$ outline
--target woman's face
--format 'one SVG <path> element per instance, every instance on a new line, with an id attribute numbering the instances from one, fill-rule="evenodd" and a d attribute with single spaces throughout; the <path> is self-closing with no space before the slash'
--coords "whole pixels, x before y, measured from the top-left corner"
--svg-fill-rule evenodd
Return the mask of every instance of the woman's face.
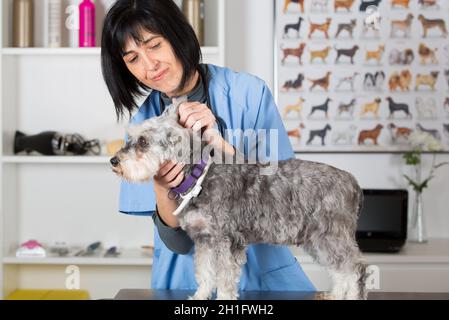
<path id="1" fill-rule="evenodd" d="M 177 95 L 177 90 L 182 78 L 183 72 L 182 64 L 178 61 L 170 44 L 166 39 L 159 35 L 151 33 L 143 30 L 142 35 L 143 43 L 137 44 L 131 37 L 127 42 L 125 48 L 123 58 L 126 65 L 130 72 L 141 82 L 153 89 L 164 93 L 171 97 Z"/>

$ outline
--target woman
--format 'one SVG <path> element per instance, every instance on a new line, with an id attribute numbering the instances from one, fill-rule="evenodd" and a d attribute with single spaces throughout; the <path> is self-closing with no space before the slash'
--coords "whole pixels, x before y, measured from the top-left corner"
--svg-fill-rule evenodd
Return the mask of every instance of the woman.
<path id="1" fill-rule="evenodd" d="M 197 130 L 218 127 L 223 135 L 213 141 L 228 154 L 235 154 L 234 146 L 248 157 L 254 157 L 261 161 L 259 149 L 270 152 L 271 143 L 258 143 L 253 149 L 251 143 L 237 136 L 224 140 L 224 129 L 275 129 L 278 133 L 279 145 L 278 152 L 272 152 L 265 160 L 280 160 L 293 157 L 293 152 L 270 91 L 262 80 L 248 74 L 234 72 L 225 68 L 201 64 L 200 46 L 193 30 L 177 6 L 170 0 L 119 0 L 109 11 L 105 20 L 102 38 L 102 66 L 104 79 L 114 102 L 118 119 L 128 112 L 134 125 L 151 117 L 160 115 L 165 107 L 171 104 L 171 98 L 188 95 L 188 100 L 179 107 L 179 123 L 185 127 Z M 197 285 L 194 275 L 193 255 L 194 247 L 190 238 L 179 226 L 178 220 L 172 213 L 176 208 L 176 202 L 168 197 L 168 190 L 179 185 L 183 181 L 182 164 L 163 163 L 154 181 L 146 184 L 121 183 L 119 212 L 137 215 L 152 215 L 155 225 L 154 251 L 152 282 L 152 289 L 183 289 L 196 290 Z M 260 244 L 248 246 L 247 263 L 242 272 L 240 290 L 285 290 L 314 291 L 315 289 L 287 247 Z M 139 107 L 134 99 L 149 92 L 144 103 Z M 137 109 L 137 114 L 130 116 Z"/>

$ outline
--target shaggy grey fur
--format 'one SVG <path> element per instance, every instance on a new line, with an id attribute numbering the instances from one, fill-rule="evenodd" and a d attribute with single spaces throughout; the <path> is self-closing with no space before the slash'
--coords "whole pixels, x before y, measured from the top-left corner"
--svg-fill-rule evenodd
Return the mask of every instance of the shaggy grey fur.
<path id="1" fill-rule="evenodd" d="M 195 244 L 195 274 L 199 287 L 192 299 L 209 299 L 217 288 L 217 299 L 238 299 L 238 286 L 242 267 L 246 262 L 246 249 L 249 244 L 266 243 L 285 245 L 300 245 L 321 265 L 327 268 L 332 278 L 332 286 L 329 298 L 338 299 L 366 299 L 365 283 L 366 269 L 355 239 L 357 220 L 363 201 L 363 193 L 356 180 L 351 174 L 325 164 L 294 159 L 277 162 L 277 171 L 270 175 L 260 175 L 263 164 L 218 164 L 212 163 L 202 185 L 203 189 L 197 198 L 192 199 L 185 209 L 178 216 L 181 226 L 189 235 Z M 160 164 L 167 159 L 189 163 L 191 153 L 180 155 L 178 146 L 189 147 L 196 136 L 191 130 L 182 128 L 177 122 L 176 105 L 172 105 L 161 117 L 149 119 L 129 131 L 129 143 L 111 160 L 114 172 L 131 181 L 144 181 L 154 176 Z M 191 169 L 192 164 L 186 166 L 186 173 Z"/>

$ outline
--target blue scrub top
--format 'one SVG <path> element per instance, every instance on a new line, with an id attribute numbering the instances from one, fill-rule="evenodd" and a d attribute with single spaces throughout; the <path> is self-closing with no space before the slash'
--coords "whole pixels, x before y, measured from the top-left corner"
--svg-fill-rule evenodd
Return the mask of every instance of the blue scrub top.
<path id="1" fill-rule="evenodd" d="M 256 158 L 260 161 L 271 160 L 282 160 L 294 157 L 291 145 L 270 90 L 263 80 L 246 73 L 238 73 L 229 69 L 208 64 L 210 74 L 209 93 L 213 113 L 223 119 L 228 129 L 278 129 L 278 151 L 270 154 L 271 143 L 261 144 L 255 149 L 244 139 L 235 134 L 228 137 L 228 141 L 247 156 Z M 284 246 L 263 244 L 248 245 L 247 254 L 247 262 L 243 268 L 240 283 L 240 290 L 282 290 L 315 291 L 315 288 L 303 271 L 296 259 L 291 253 L 288 247 Z M 195 278 L 193 258 L 194 248 L 186 255 L 179 255 L 169 250 L 160 238 L 156 227 L 154 233 L 154 250 L 151 287 L 155 289 L 180 289 L 197 290 L 197 284 Z M 149 216 L 154 214 L 156 202 L 152 182 L 140 184 L 133 184 L 122 180 L 120 194 L 119 211 L 126 214 Z M 147 119 L 161 114 L 159 91 L 153 91 L 148 97 L 136 114 L 131 120 L 131 124 L 138 124 Z M 256 152 L 261 147 L 265 152 Z M 262 160 L 258 155 L 266 155 Z"/>

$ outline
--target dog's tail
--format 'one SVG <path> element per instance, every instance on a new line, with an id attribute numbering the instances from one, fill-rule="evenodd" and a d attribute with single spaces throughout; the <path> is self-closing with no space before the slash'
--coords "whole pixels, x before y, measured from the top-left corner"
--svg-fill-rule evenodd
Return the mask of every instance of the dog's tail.
<path id="1" fill-rule="evenodd" d="M 362 261 L 360 261 L 356 263 L 356 272 L 358 277 L 357 282 L 359 294 L 358 299 L 362 300 L 366 300 L 367 298 L 367 294 L 366 283 L 368 276 L 367 269 L 367 265 Z"/>
<path id="2" fill-rule="evenodd" d="M 357 275 L 357 282 L 359 293 L 359 297 L 357 297 L 361 300 L 366 300 L 367 298 L 366 284 L 367 276 L 367 266 L 365 262 L 360 258 L 355 267 Z M 363 209 L 364 201 L 364 196 L 363 191 L 360 187 L 358 193 L 358 209 L 357 215 L 359 218 Z"/>
<path id="3" fill-rule="evenodd" d="M 363 191 L 360 187 L 359 189 L 358 196 L 359 199 L 358 200 L 357 217 L 360 217 L 361 213 L 363 209 L 364 201 L 364 196 Z"/>

